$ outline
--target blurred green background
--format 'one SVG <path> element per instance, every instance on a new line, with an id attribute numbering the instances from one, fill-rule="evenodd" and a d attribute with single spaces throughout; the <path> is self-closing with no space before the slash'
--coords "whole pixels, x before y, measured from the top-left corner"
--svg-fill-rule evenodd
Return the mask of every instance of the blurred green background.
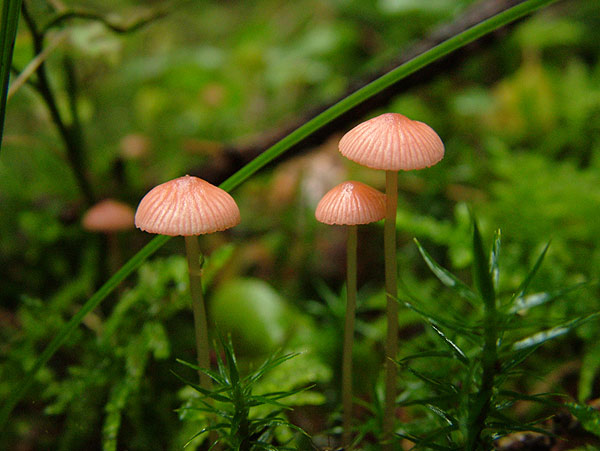
<path id="1" fill-rule="evenodd" d="M 83 135 L 80 156 L 96 200 L 115 198 L 134 206 L 152 186 L 187 173 L 197 174 L 228 151 L 260 144 L 312 110 L 333 101 L 398 58 L 413 45 L 444 24 L 460 18 L 473 0 L 341 0 L 164 2 L 24 0 L 39 27 L 53 17 L 52 9 L 86 8 L 123 24 L 154 10 L 166 10 L 166 15 L 131 33 L 117 34 L 95 20 L 72 19 L 47 35 L 46 44 L 67 33 L 45 62 L 59 110 L 68 123 L 74 119 L 68 102 L 74 97 Z M 432 309 L 458 304 L 429 273 L 412 240 L 417 236 L 437 260 L 466 280 L 470 279 L 470 208 L 476 215 L 488 242 L 496 228 L 503 229 L 502 291 L 511 294 L 546 243 L 553 241 L 534 287 L 546 289 L 598 278 L 600 256 L 600 3 L 587 0 L 564 0 L 495 35 L 465 59 L 355 121 L 391 110 L 430 124 L 446 145 L 446 156 L 437 167 L 401 175 L 398 218 L 400 277 L 404 289 L 428 301 Z M 279 377 L 292 387 L 316 381 L 317 387 L 296 400 L 295 420 L 313 435 L 324 435 L 337 402 L 336 384 L 343 315 L 344 231 L 315 222 L 314 207 L 324 192 L 345 179 L 357 179 L 383 190 L 384 175 L 341 158 L 336 143 L 346 130 L 340 130 L 323 143 L 258 173 L 232 193 L 240 207 L 243 222 L 230 232 L 200 239 L 207 256 L 207 300 L 212 321 L 231 333 L 241 358 L 251 364 L 278 347 L 306 352 L 281 368 Z M 168 370 L 176 368 L 175 357 L 193 360 L 192 328 L 182 240 L 172 239 L 93 314 L 36 378 L 36 384 L 12 416 L 7 442 L 15 449 L 177 449 L 197 431 L 200 418 L 178 418 L 174 411 L 189 395 Z M 74 178 L 63 144 L 40 96 L 26 84 L 9 100 L 0 163 L 0 399 L 5 399 L 52 337 L 111 273 L 106 238 L 83 229 L 80 221 L 88 205 Z M 383 295 L 382 227 L 376 223 L 359 231 L 359 316 L 357 354 L 358 394 L 368 400 L 381 353 Z M 530 366 L 575 398 L 586 400 L 600 396 L 597 374 L 600 358 L 597 327 L 589 324 L 568 339 L 542 349 Z M 592 285 L 537 313 L 539 322 L 600 309 L 598 290 Z M 414 314 L 401 314 L 406 353 L 429 340 Z M 134 255 L 152 236 L 131 229 L 117 237 L 122 261 Z M 14 66 L 22 70 L 32 58 L 32 38 L 21 20 L 14 55 Z M 241 325 L 230 318 L 241 311 L 255 312 L 256 318 Z M 537 383 L 534 376 L 522 382 L 528 389 Z"/>

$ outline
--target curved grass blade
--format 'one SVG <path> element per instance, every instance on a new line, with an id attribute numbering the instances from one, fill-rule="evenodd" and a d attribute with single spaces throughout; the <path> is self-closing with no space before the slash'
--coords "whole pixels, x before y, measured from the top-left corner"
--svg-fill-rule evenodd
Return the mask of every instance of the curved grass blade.
<path id="1" fill-rule="evenodd" d="M 566 294 L 589 284 L 586 282 L 581 282 L 562 289 L 546 292 L 537 293 L 526 296 L 522 296 L 515 299 L 513 305 L 509 311 L 509 313 L 516 313 L 525 311 L 548 303 L 560 298 Z"/>
<path id="2" fill-rule="evenodd" d="M 465 353 L 461 350 L 459 346 L 457 345 L 445 335 L 441 329 L 432 324 L 430 324 L 431 327 L 436 333 L 448 346 L 451 349 L 453 356 L 465 365 L 469 366 L 469 360 Z"/>
<path id="3" fill-rule="evenodd" d="M 292 146 L 357 105 L 422 68 L 480 38 L 524 16 L 559 0 L 527 0 L 488 19 L 443 42 L 426 52 L 419 55 L 357 91 L 331 107 L 303 125 L 264 152 L 226 180 L 219 187 L 225 190 L 231 191 L 259 170 L 284 153 Z M 87 301 L 82 308 L 55 338 L 38 359 L 21 384 L 11 395 L 0 411 L 0 431 L 4 428 L 11 412 L 32 383 L 37 372 L 52 356 L 82 320 L 86 313 L 92 310 L 147 258 L 171 238 L 159 235 L 134 256 Z M 19 0 L 7 0 L 15 4 Z"/>
<path id="4" fill-rule="evenodd" d="M 512 304 L 516 299 L 523 298 L 531 282 L 537 273 L 542 263 L 545 256 L 550 245 L 550 242 L 548 242 L 533 266 L 521 284 L 518 289 L 511 298 L 509 304 Z"/>
<path id="5" fill-rule="evenodd" d="M 420 353 L 412 354 L 397 360 L 397 364 L 402 364 L 411 360 L 415 360 L 425 358 L 437 357 L 438 358 L 450 358 L 450 359 L 454 358 L 454 354 L 452 352 L 444 351 L 425 351 Z"/>
<path id="6" fill-rule="evenodd" d="M 511 349 L 515 350 L 525 350 L 534 347 L 536 347 L 546 342 L 570 332 L 577 327 L 599 317 L 600 315 L 600 311 L 587 316 L 578 318 L 567 322 L 566 323 L 555 327 L 551 329 L 539 332 L 531 336 L 516 342 Z"/>
<path id="7" fill-rule="evenodd" d="M 15 42 L 22 0 L 4 0 L 3 3 L 1 20 L 0 25 L 0 50 L 1 54 L 0 63 L 0 150 L 2 139 L 7 99 L 9 78 L 12 61 L 14 45 Z"/>
<path id="8" fill-rule="evenodd" d="M 414 240 L 422 257 L 427 265 L 437 278 L 446 286 L 452 289 L 460 296 L 466 300 L 474 306 L 478 304 L 480 300 L 476 293 L 471 290 L 467 285 L 456 277 L 450 272 L 438 264 L 424 248 L 416 238 Z"/>
<path id="9" fill-rule="evenodd" d="M 463 325 L 457 322 L 429 313 L 414 305 L 414 299 L 413 303 L 406 301 L 402 301 L 405 306 L 419 315 L 429 324 L 440 325 L 448 329 L 450 329 L 460 334 L 460 335 L 473 341 L 477 339 L 477 330 L 469 325 Z"/>

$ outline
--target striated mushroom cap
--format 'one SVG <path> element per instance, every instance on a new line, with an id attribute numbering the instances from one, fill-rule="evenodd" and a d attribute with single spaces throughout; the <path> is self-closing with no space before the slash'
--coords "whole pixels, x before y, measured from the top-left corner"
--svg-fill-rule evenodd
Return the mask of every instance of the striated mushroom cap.
<path id="1" fill-rule="evenodd" d="M 365 224 L 378 221 L 384 218 L 386 209 L 385 195 L 377 190 L 365 184 L 355 181 L 346 181 L 333 188 L 325 194 L 318 204 L 316 209 L 315 216 L 318 221 L 327 224 L 350 225 Z"/>
<path id="2" fill-rule="evenodd" d="M 169 181 L 155 187 L 141 200 L 135 215 L 135 225 L 141 230 L 152 233 L 174 236 L 185 236 L 205 234 L 225 230 L 240 223 L 240 213 L 237 205 L 232 197 L 225 191 L 199 178 L 187 175 L 182 177 Z"/>
<path id="3" fill-rule="evenodd" d="M 89 209 L 84 215 L 82 219 L 82 224 L 85 229 L 91 231 L 109 233 L 133 228 L 134 224 L 134 210 L 128 205 L 118 201 L 110 199 L 106 199 L 98 203 Z"/>
<path id="4" fill-rule="evenodd" d="M 444 145 L 435 131 L 424 123 L 412 120 L 398 113 L 386 113 L 366 121 L 353 128 L 344 135 L 339 144 L 339 151 L 347 158 L 369 168 L 384 170 L 407 170 L 422 169 L 434 165 L 444 157 Z"/>

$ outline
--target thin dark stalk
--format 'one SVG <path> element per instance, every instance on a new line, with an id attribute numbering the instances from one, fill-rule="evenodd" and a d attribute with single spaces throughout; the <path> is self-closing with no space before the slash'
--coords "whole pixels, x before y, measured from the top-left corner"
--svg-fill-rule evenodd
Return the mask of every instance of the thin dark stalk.
<path id="1" fill-rule="evenodd" d="M 186 250 L 188 265 L 194 322 L 198 365 L 201 368 L 210 369 L 209 347 L 207 327 L 207 320 L 201 278 L 202 269 L 200 263 L 200 251 L 197 236 L 185 236 Z M 200 386 L 206 389 L 210 389 L 211 382 L 209 377 L 205 373 L 198 371 Z"/>
<path id="2" fill-rule="evenodd" d="M 498 340 L 496 320 L 497 312 L 495 308 L 489 308 L 486 304 L 486 309 L 484 317 L 484 344 L 482 360 L 482 380 L 479 392 L 476 397 L 475 404 L 471 411 L 471 417 L 469 420 L 469 425 L 467 445 L 467 449 L 471 451 L 482 449 L 480 437 L 482 432 L 485 427 L 485 423 L 489 410 L 493 393 L 494 380 L 496 373 L 497 351 L 497 338 Z"/>
<path id="3" fill-rule="evenodd" d="M 19 12 L 21 8 L 21 0 L 4 0 L 1 10 L 0 17 L 0 107 L 0 145 L 1 147 L 4 126 L 4 122 L 8 97 L 8 86 L 13 53 L 16 37 L 19 19 Z"/>
<path id="4" fill-rule="evenodd" d="M 386 214 L 384 228 L 385 289 L 386 299 L 387 332 L 385 350 L 385 396 L 383 426 L 383 438 L 387 443 L 383 445 L 383 450 L 390 451 L 394 448 L 391 442 L 394 432 L 397 367 L 394 361 L 398 351 L 398 320 L 397 281 L 396 232 L 397 192 L 397 171 L 386 171 Z"/>
<path id="5" fill-rule="evenodd" d="M 90 184 L 85 176 L 83 162 L 81 158 L 82 150 L 82 146 L 81 133 L 76 122 L 69 126 L 61 115 L 46 72 L 45 62 L 42 62 L 36 70 L 38 81 L 35 87 L 43 99 L 64 143 L 67 154 L 67 158 L 75 179 L 88 205 L 95 204 L 95 198 Z M 23 17 L 32 35 L 33 48 L 36 55 L 41 53 L 43 50 L 44 35 L 39 32 L 35 23 L 29 13 L 25 3 L 23 3 L 22 8 Z M 74 71 L 70 72 L 68 66 L 66 70 L 70 88 L 70 101 L 74 102 L 75 84 Z M 76 108 L 76 104 L 72 104 L 72 110 Z M 76 120 L 76 114 L 73 119 Z"/>
<path id="6" fill-rule="evenodd" d="M 352 358 L 357 290 L 357 225 L 348 226 L 347 251 L 347 298 L 345 322 L 342 367 L 342 390 L 343 412 L 343 445 L 347 446 L 351 443 L 352 433 Z"/>
<path id="7" fill-rule="evenodd" d="M 496 305 L 496 295 L 492 277 L 483 248 L 481 236 L 476 222 L 474 221 L 473 243 L 474 255 L 473 275 L 483 302 L 484 311 L 483 324 L 484 344 L 482 352 L 482 378 L 478 393 L 474 397 L 474 402 L 469 408 L 468 429 L 467 450 L 472 451 L 483 449 L 481 436 L 490 407 L 494 388 L 494 381 L 497 371 L 497 358 L 498 326 L 497 321 L 498 313 Z"/>

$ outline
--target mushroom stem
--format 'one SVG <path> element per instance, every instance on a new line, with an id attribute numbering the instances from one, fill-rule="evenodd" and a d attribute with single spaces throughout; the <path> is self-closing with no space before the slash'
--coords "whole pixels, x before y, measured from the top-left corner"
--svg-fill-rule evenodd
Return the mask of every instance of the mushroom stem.
<path id="1" fill-rule="evenodd" d="M 397 172 L 388 170 L 386 174 L 386 214 L 384 228 L 384 245 L 386 301 L 387 331 L 385 351 L 385 396 L 383 426 L 383 440 L 389 442 L 383 446 L 383 450 L 393 450 L 392 441 L 394 429 L 397 367 L 394 361 L 398 351 L 398 318 L 396 236 L 397 192 Z"/>
<path id="2" fill-rule="evenodd" d="M 184 236 L 185 240 L 190 282 L 190 291 L 192 299 L 192 306 L 193 310 L 198 366 L 205 369 L 210 369 L 209 350 L 209 346 L 207 328 L 207 319 L 202 288 L 201 275 L 202 270 L 200 262 L 200 251 L 197 236 Z M 200 386 L 206 389 L 210 388 L 210 378 L 202 372 L 198 370 Z"/>
<path id="3" fill-rule="evenodd" d="M 347 250 L 347 297 L 344 336 L 342 367 L 342 392 L 343 414 L 343 433 L 342 440 L 344 446 L 349 446 L 351 441 L 352 403 L 352 356 L 353 346 L 357 288 L 357 225 L 348 225 Z"/>

